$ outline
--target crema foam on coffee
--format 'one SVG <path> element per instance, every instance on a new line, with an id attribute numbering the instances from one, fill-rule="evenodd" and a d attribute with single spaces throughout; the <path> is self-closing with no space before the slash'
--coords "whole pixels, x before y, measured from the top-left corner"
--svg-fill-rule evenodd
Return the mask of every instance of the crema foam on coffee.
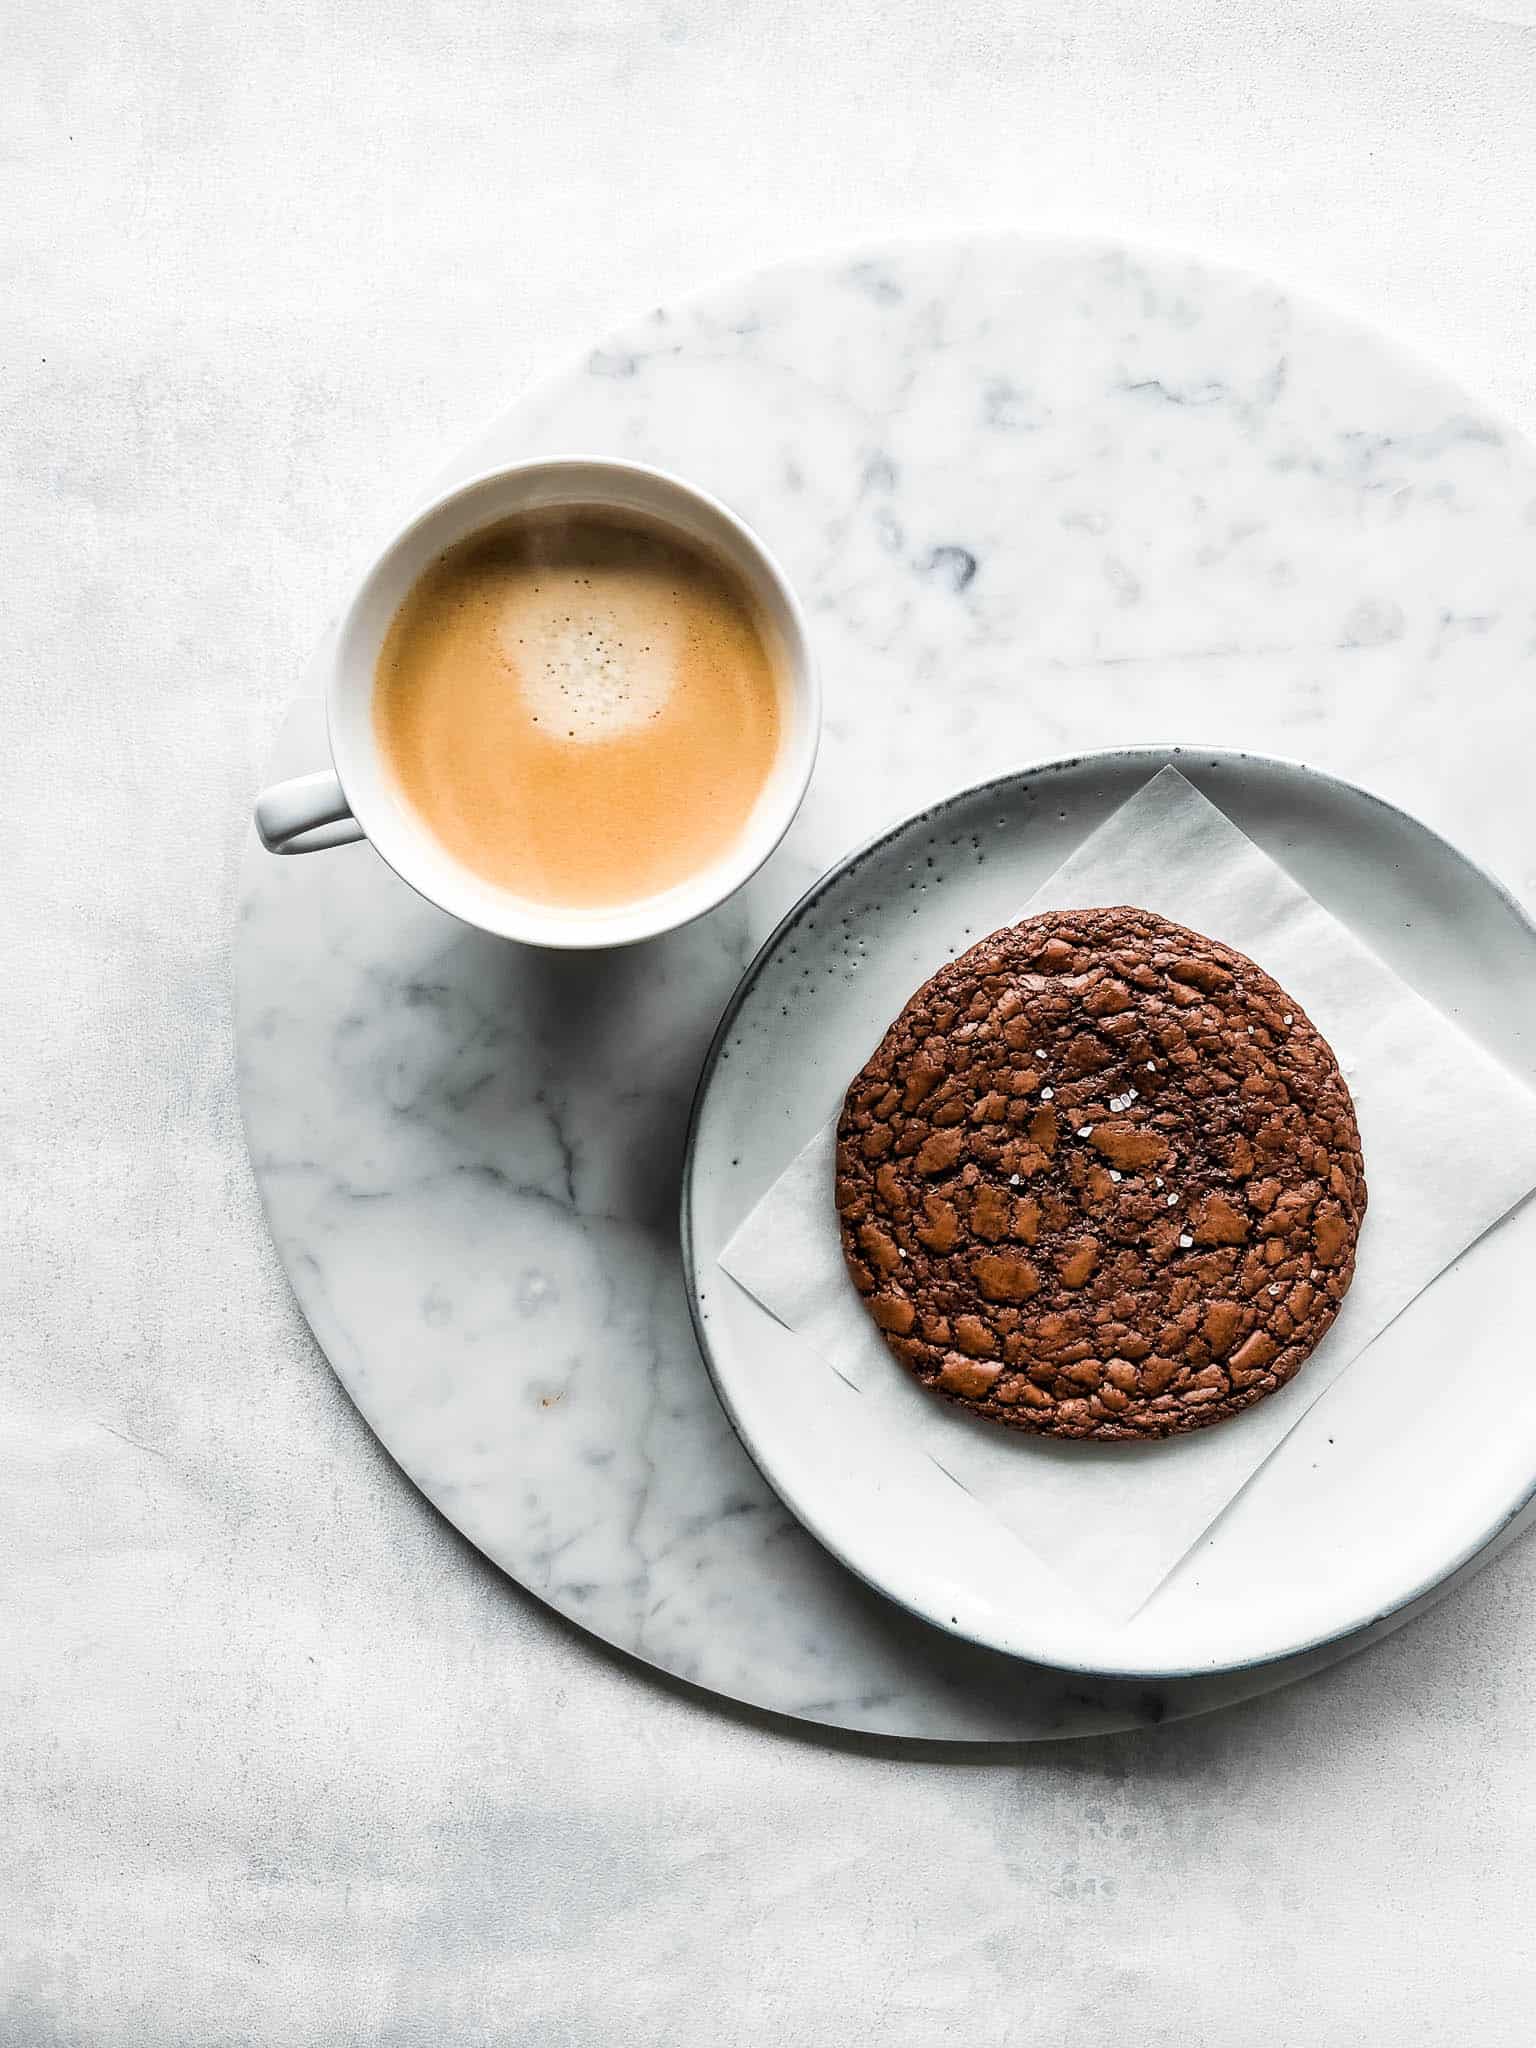
<path id="1" fill-rule="evenodd" d="M 441 844 L 467 868 L 522 897 L 558 907 L 620 906 L 653 895 L 711 866 L 741 833 L 771 771 L 780 741 L 784 685 L 771 633 L 745 586 L 728 567 L 671 530 L 604 510 L 563 510 L 504 521 L 448 549 L 418 580 L 393 621 L 377 662 L 374 720 L 381 751 L 407 801 Z"/>

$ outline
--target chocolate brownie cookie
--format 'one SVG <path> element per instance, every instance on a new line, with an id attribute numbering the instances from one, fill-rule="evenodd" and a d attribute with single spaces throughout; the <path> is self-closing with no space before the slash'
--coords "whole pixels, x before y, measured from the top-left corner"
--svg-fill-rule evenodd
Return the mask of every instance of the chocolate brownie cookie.
<path id="1" fill-rule="evenodd" d="M 1141 909 L 1123 907 L 1043 914 L 991 935 L 940 971 L 913 996 L 847 1094 L 838 1129 L 836 1200 L 848 1269 L 893 1354 L 927 1386 L 977 1414 L 1025 1431 L 1077 1438 L 1131 1439 L 1184 1433 L 1234 1415 L 1291 1379 L 1332 1322 L 1351 1280 L 1366 1192 L 1354 1106 L 1330 1048 L 1292 999 L 1244 955 Z"/>

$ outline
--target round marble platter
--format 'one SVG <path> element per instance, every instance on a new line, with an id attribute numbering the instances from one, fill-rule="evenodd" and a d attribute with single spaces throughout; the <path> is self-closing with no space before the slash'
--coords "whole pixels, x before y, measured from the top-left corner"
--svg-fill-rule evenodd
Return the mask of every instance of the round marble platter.
<path id="1" fill-rule="evenodd" d="M 757 946 L 820 870 L 885 824 L 1001 767 L 1127 741 L 1173 739 L 1301 757 L 1379 789 L 1532 896 L 1522 833 L 1536 661 L 1536 452 L 1442 377 L 1374 333 L 1243 273 L 1098 244 L 988 237 L 909 245 L 762 273 L 644 318 L 499 417 L 432 487 L 524 454 L 585 451 L 651 460 L 703 483 L 764 534 L 794 577 L 810 615 L 828 694 L 823 756 L 797 826 L 759 877 L 723 910 L 654 945 L 596 956 L 538 954 L 478 936 L 415 898 L 364 845 L 286 862 L 248 853 L 236 958 L 241 1093 L 253 1161 L 276 1245 L 306 1315 L 349 1394 L 408 1476 L 488 1558 L 594 1635 L 678 1677 L 753 1706 L 841 1728 L 948 1741 L 1027 1739 L 1146 1724 L 1265 1691 L 1361 1647 L 1447 1589 L 1347 1640 L 1275 1665 L 1152 1686 L 1051 1671 L 970 1647 L 887 1605 L 816 1547 L 749 1464 L 718 1407 L 691 1334 L 678 1251 L 677 1198 L 690 1095 L 716 1021 Z M 323 765 L 323 644 L 271 762 L 274 776 Z"/>

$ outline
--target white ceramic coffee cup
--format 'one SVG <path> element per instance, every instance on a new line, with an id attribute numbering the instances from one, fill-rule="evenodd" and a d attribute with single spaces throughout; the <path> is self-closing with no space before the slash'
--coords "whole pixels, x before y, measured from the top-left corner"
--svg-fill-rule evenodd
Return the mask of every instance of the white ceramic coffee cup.
<path id="1" fill-rule="evenodd" d="M 763 863 L 787 830 L 809 783 L 819 737 L 822 702 L 802 612 L 788 581 L 767 547 L 718 500 L 672 476 L 643 465 L 594 457 L 531 460 L 488 473 L 446 494 L 410 521 L 385 547 L 357 589 L 337 633 L 325 698 L 332 768 L 270 787 L 257 800 L 254 821 L 263 844 L 274 853 L 310 852 L 366 838 L 404 881 L 443 910 L 492 934 L 551 948 L 595 948 L 633 943 L 686 923 L 724 900 Z M 517 895 L 476 874 L 444 849 L 398 787 L 377 746 L 373 718 L 374 675 L 381 646 L 399 606 L 430 563 L 453 544 L 509 516 L 564 507 L 633 514 L 701 546 L 736 572 L 756 602 L 783 691 L 780 747 L 758 800 L 731 846 L 716 861 L 662 893 L 613 906 L 565 907 Z"/>

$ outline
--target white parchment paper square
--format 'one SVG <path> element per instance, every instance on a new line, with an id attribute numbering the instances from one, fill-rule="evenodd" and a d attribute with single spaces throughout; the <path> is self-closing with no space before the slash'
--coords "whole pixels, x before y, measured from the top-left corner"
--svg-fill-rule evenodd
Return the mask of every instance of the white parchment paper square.
<path id="1" fill-rule="evenodd" d="M 740 1226 L 720 1258 L 724 1269 L 866 1397 L 872 1428 L 912 1440 L 1051 1569 L 1111 1619 L 1133 1615 L 1340 1374 L 1443 1269 L 1536 1185 L 1536 1095 L 1402 980 L 1174 769 L 1166 767 L 1091 835 L 1019 912 L 1125 904 L 1148 908 L 1250 954 L 1296 998 L 1333 1046 L 1350 1085 L 1359 1118 L 1369 1195 L 1354 1283 L 1329 1334 L 1291 1385 L 1232 1420 L 1184 1437 L 1148 1444 L 1053 1443 L 980 1422 L 923 1391 L 888 1354 L 845 1273 L 833 1205 L 834 1116 L 808 1144 Z"/>

